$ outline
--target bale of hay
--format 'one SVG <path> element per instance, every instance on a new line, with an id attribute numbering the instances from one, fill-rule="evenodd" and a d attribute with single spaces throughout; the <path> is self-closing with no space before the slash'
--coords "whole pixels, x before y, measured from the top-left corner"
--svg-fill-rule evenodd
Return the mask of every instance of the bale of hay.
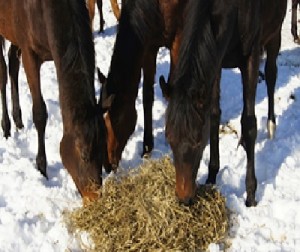
<path id="1" fill-rule="evenodd" d="M 101 198 L 97 201 L 68 213 L 66 217 L 67 226 L 71 232 L 80 233 L 84 231 L 88 233 L 94 244 L 89 250 L 94 251 L 151 251 L 155 250 L 164 251 L 205 251 L 210 243 L 219 242 L 224 239 L 228 231 L 228 212 L 225 205 L 225 198 L 212 186 L 199 186 L 197 200 L 194 205 L 187 207 L 178 204 L 174 195 L 175 185 L 175 169 L 171 162 L 169 157 L 164 157 L 158 160 L 147 161 L 138 168 L 108 178 L 101 191 Z"/>

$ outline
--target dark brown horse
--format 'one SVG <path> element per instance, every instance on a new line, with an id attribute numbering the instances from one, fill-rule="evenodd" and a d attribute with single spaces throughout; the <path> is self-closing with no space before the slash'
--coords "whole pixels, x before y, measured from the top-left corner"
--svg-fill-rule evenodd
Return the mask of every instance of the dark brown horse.
<path id="1" fill-rule="evenodd" d="M 36 158 L 37 169 L 47 178 L 47 162 L 45 148 L 45 130 L 47 118 L 47 109 L 41 92 L 40 79 L 40 68 L 42 63 L 49 60 L 53 60 L 56 68 L 63 125 L 63 137 L 60 144 L 60 152 L 63 164 L 72 177 L 80 193 L 84 197 L 92 198 L 97 197 L 96 189 L 101 185 L 102 157 L 105 150 L 105 131 L 104 124 L 100 109 L 96 101 L 94 83 L 95 57 L 92 33 L 89 22 L 89 15 L 86 7 L 85 0 L 70 0 L 50 1 L 26 0 L 22 1 L 16 0 L 0 0 L 0 34 L 22 50 L 22 59 L 32 97 L 33 105 L 32 109 L 34 122 L 38 135 L 38 152 Z M 91 185 L 92 182 L 96 183 L 92 189 Z M 6 73 L 2 70 L 1 75 Z M 0 76 L 1 81 L 4 76 Z"/>
<path id="2" fill-rule="evenodd" d="M 15 125 L 19 129 L 23 128 L 22 116 L 21 115 L 21 110 L 19 102 L 18 79 L 19 70 L 20 62 L 20 57 L 21 51 L 15 45 L 11 45 L 9 49 L 8 55 L 9 61 L 9 73 L 11 85 L 12 110 L 13 117 Z M 7 71 L 6 63 L 5 63 L 3 51 L 4 47 L 4 37 L 0 36 L 0 86 L 1 94 L 2 110 L 2 114 L 1 125 L 4 133 L 4 137 L 7 138 L 10 136 L 11 125 L 9 117 L 7 108 L 6 95 Z"/>
<path id="3" fill-rule="evenodd" d="M 292 0 L 292 9 L 291 26 L 291 32 L 293 36 L 294 42 L 298 43 L 299 44 L 300 42 L 297 30 L 297 21 L 298 23 L 297 17 L 298 5 L 300 4 L 300 0 Z"/>
<path id="4" fill-rule="evenodd" d="M 187 205 L 193 202 L 196 192 L 196 178 L 203 151 L 210 138 L 210 153 L 211 153 L 207 183 L 215 183 L 217 174 L 219 170 L 219 143 L 218 136 L 221 112 L 219 103 L 221 71 L 222 67 L 230 68 L 239 66 L 242 76 L 244 105 L 241 120 L 242 133 L 241 142 L 247 155 L 246 190 L 247 191 L 246 206 L 256 206 L 255 194 L 257 185 L 255 173 L 255 145 L 257 130 L 255 111 L 255 99 L 258 76 L 259 62 L 261 48 L 264 47 L 267 53 L 267 60 L 265 70 L 269 99 L 271 110 L 273 105 L 274 87 L 277 73 L 276 62 L 281 40 L 281 27 L 286 11 L 287 1 L 277 0 L 254 0 L 250 1 L 244 0 L 240 1 L 216 0 L 212 1 L 200 0 L 190 0 L 185 13 L 190 18 L 185 21 L 177 68 L 168 87 L 169 95 L 169 102 L 166 113 L 166 136 L 173 152 L 176 175 L 176 193 L 179 201 Z"/>
<path id="5" fill-rule="evenodd" d="M 144 138 L 142 155 L 150 153 L 153 148 L 152 119 L 152 108 L 154 96 L 153 86 L 156 69 L 156 58 L 159 48 L 164 46 L 170 49 L 171 61 L 171 74 L 177 59 L 178 46 L 181 38 L 181 25 L 183 18 L 183 10 L 187 1 L 185 0 L 174 1 L 170 0 L 126 0 L 122 5 L 121 14 L 109 72 L 106 84 L 103 85 L 102 92 L 103 106 L 109 110 L 105 115 L 105 120 L 108 136 L 107 140 L 109 164 L 116 168 L 121 158 L 122 152 L 128 140 L 135 128 L 137 116 L 135 105 L 142 68 L 144 77 L 143 90 L 144 126 Z"/>

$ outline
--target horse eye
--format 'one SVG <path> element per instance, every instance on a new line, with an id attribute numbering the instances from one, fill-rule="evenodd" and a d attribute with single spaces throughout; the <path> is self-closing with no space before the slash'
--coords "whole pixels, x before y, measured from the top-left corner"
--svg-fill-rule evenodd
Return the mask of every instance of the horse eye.
<path id="1" fill-rule="evenodd" d="M 81 159 L 85 162 L 89 162 L 90 160 L 90 159 L 89 155 L 87 151 L 82 151 L 81 154 Z"/>

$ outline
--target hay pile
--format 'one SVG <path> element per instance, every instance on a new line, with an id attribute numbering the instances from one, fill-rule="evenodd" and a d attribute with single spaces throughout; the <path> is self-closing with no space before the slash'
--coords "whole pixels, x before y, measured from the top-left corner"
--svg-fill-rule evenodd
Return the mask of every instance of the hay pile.
<path id="1" fill-rule="evenodd" d="M 174 195 L 175 185 L 175 170 L 168 156 L 156 161 L 147 161 L 139 168 L 123 174 L 108 178 L 102 190 L 102 197 L 97 201 L 67 214 L 66 221 L 70 231 L 76 233 L 86 231 L 95 245 L 88 250 L 95 251 L 151 251 L 155 250 L 164 251 L 205 251 L 211 242 L 219 242 L 227 235 L 228 227 L 228 217 L 225 200 L 213 186 L 203 186 L 199 188 L 199 196 L 197 202 L 191 207 L 185 207 L 178 204 Z"/>

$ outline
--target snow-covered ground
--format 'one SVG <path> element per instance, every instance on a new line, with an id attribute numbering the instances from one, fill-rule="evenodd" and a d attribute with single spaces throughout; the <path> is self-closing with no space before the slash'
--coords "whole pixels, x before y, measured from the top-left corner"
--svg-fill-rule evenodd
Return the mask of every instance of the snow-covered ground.
<path id="1" fill-rule="evenodd" d="M 278 59 L 279 70 L 275 96 L 275 109 L 277 116 L 277 133 L 274 140 L 268 140 L 266 130 L 267 102 L 266 87 L 264 82 L 258 85 L 256 104 L 256 112 L 258 124 L 258 134 L 256 146 L 256 171 L 258 182 L 257 197 L 258 203 L 257 207 L 245 208 L 245 186 L 246 158 L 244 150 L 237 147 L 240 131 L 240 114 L 242 107 L 242 99 L 240 75 L 237 69 L 223 71 L 221 100 L 223 125 L 229 125 L 236 130 L 237 134 L 220 134 L 220 144 L 221 168 L 217 180 L 217 185 L 227 200 L 227 205 L 232 212 L 234 225 L 231 230 L 231 246 L 228 251 L 300 251 L 300 194 L 298 190 L 300 180 L 300 48 L 294 43 L 290 33 L 290 2 L 282 32 L 283 39 L 281 53 Z M 0 136 L 0 251 L 16 252 L 21 251 L 82 251 L 72 234 L 68 233 L 62 218 L 63 211 L 81 205 L 81 199 L 70 176 L 62 165 L 59 154 L 59 143 L 62 136 L 62 125 L 58 101 L 58 91 L 54 65 L 51 61 L 43 64 L 41 73 L 43 94 L 47 105 L 49 116 L 46 131 L 46 149 L 48 161 L 48 181 L 35 169 L 35 159 L 37 148 L 37 135 L 32 121 L 31 98 L 23 69 L 20 73 L 20 97 L 23 113 L 24 130 L 18 131 L 12 127 L 12 137 L 7 140 Z M 105 34 L 95 34 L 96 63 L 106 75 L 108 71 L 112 50 L 116 33 L 116 21 L 110 9 L 109 1 L 104 1 Z M 165 154 L 170 154 L 170 149 L 164 137 L 164 115 L 166 103 L 162 97 L 158 83 L 155 84 L 154 121 L 155 148 L 152 157 L 157 158 Z M 139 115 L 136 129 L 123 154 L 122 167 L 126 168 L 133 167 L 142 162 L 140 155 L 142 147 L 143 119 L 141 86 L 136 104 Z M 156 81 L 161 74 L 167 76 L 169 67 L 169 55 L 167 50 L 162 48 L 157 58 L 157 72 Z M 198 175 L 198 181 L 203 184 L 206 178 L 209 158 L 209 148 L 206 148 Z M 220 251 L 218 245 L 211 244 L 210 251 Z M 98 18 L 96 14 L 95 28 L 98 28 Z M 8 95 L 10 92 L 10 85 L 8 85 Z M 99 87 L 96 82 L 98 96 Z"/>

